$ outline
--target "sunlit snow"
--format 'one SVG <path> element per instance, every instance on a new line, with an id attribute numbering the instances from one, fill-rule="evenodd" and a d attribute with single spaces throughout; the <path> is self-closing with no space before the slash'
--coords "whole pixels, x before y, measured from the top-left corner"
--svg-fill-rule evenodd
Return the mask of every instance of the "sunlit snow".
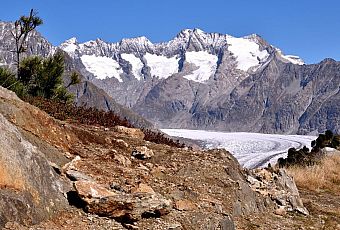
<path id="1" fill-rule="evenodd" d="M 290 62 L 294 64 L 301 65 L 305 64 L 303 60 L 298 56 L 292 55 L 284 55 L 280 49 L 276 48 L 276 52 L 277 50 L 281 56 L 281 57 Z"/>
<path id="2" fill-rule="evenodd" d="M 260 51 L 259 46 L 259 45 L 255 43 L 255 42 L 245 38 L 236 38 L 231 36 L 227 38 L 228 45 L 228 50 L 233 53 L 234 57 L 235 56 L 238 63 L 237 68 L 241 70 L 246 71 L 250 69 L 252 67 L 256 67 L 260 65 L 260 61 L 262 61 L 266 59 L 269 55 L 267 51 L 265 50 Z"/>
<path id="3" fill-rule="evenodd" d="M 294 64 L 301 65 L 305 64 L 301 59 L 300 57 L 293 55 L 282 55 L 282 57 Z"/>
<path id="4" fill-rule="evenodd" d="M 122 80 L 120 76 L 123 72 L 117 61 L 116 61 L 111 58 L 92 55 L 83 55 L 82 57 L 81 55 L 81 60 L 84 65 L 89 72 L 93 74 L 99 79 L 103 79 L 115 77 L 117 79 L 121 82 L 122 82 Z"/>
<path id="5" fill-rule="evenodd" d="M 178 63 L 179 59 L 175 57 L 168 58 L 164 56 L 159 56 L 155 54 L 146 53 L 144 57 L 147 61 L 148 66 L 151 68 L 151 74 L 152 76 L 156 76 L 160 78 L 166 78 L 172 75 L 173 74 L 178 72 Z"/>
<path id="6" fill-rule="evenodd" d="M 75 54 L 74 53 L 78 48 L 77 44 L 77 40 L 74 36 L 73 38 L 71 38 L 67 40 L 63 43 L 60 46 L 60 48 L 66 52 L 71 55 Z"/>
<path id="7" fill-rule="evenodd" d="M 209 78 L 216 70 L 217 65 L 217 61 L 218 59 L 216 55 L 209 54 L 208 52 L 204 51 L 201 51 L 197 52 L 188 52 L 184 55 L 186 55 L 186 61 L 195 65 L 198 69 L 193 71 L 193 73 L 189 75 L 184 76 L 186 79 L 198 82 L 203 82 L 209 79 Z"/>
<path id="8" fill-rule="evenodd" d="M 124 60 L 128 61 L 132 66 L 132 72 L 135 77 L 139 80 L 141 79 L 141 71 L 144 65 L 143 64 L 140 59 L 135 56 L 134 54 L 130 54 L 124 53 L 120 55 Z"/>
<path id="9" fill-rule="evenodd" d="M 251 168 L 265 166 L 269 163 L 275 164 L 279 157 L 285 157 L 289 148 L 293 147 L 296 148 L 301 148 L 304 146 L 310 147 L 311 141 L 316 139 L 316 136 L 289 135 L 268 134 L 237 132 L 239 133 L 232 133 L 214 132 L 198 130 L 172 129 L 162 129 L 163 132 L 171 136 L 182 137 L 201 141 L 203 146 L 207 148 L 224 148 L 233 154 L 244 167 Z"/>

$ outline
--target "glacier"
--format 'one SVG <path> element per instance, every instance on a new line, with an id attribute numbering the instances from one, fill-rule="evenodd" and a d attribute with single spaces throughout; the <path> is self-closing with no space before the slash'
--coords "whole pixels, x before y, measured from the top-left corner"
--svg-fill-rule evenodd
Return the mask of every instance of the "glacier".
<path id="1" fill-rule="evenodd" d="M 240 163 L 243 167 L 250 168 L 254 168 L 267 166 L 268 163 L 275 164 L 278 158 L 287 156 L 288 149 L 293 147 L 298 149 L 304 146 L 311 148 L 311 141 L 316 139 L 316 136 L 292 135 L 268 134 L 257 133 L 239 132 L 230 133 L 198 130 L 176 129 L 161 129 L 161 131 L 171 136 L 185 138 L 199 141 L 202 147 L 209 149 L 214 148 L 223 148 L 230 152 Z"/>
<path id="2" fill-rule="evenodd" d="M 82 55 L 81 59 L 86 69 L 96 77 L 103 80 L 103 79 L 115 77 L 119 82 L 123 82 L 120 76 L 123 72 L 117 61 L 116 61 L 111 58 L 99 56 L 91 55 Z"/>

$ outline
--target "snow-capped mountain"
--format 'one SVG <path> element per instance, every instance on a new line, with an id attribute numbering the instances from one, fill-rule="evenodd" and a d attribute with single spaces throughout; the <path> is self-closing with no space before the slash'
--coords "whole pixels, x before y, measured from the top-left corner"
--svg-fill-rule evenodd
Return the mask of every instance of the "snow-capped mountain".
<path id="1" fill-rule="evenodd" d="M 58 47 L 53 47 L 38 33 L 32 34 L 29 47 L 30 53 L 46 56 L 57 49 L 63 49 L 68 55 L 68 70 L 74 69 L 81 73 L 87 81 L 74 90 L 78 100 L 89 105 L 113 109 L 111 101 L 115 101 L 125 106 L 154 123 L 158 128 L 180 128 L 273 133 L 297 133 L 304 134 L 316 132 L 324 132 L 327 128 L 340 133 L 340 63 L 328 58 L 318 64 L 306 65 L 299 57 L 292 55 L 284 55 L 280 49 L 269 44 L 259 36 L 255 34 L 239 38 L 219 33 L 207 33 L 197 29 L 187 29 L 180 32 L 169 42 L 153 43 L 145 37 L 124 39 L 116 43 L 107 43 L 100 39 L 79 43 L 76 38 L 69 39 Z M 6 65 L 13 64 L 13 53 L 7 50 L 14 44 L 10 37 L 4 35 L 10 26 L 3 24 L 0 28 L 0 62 Z M 115 100 L 108 100 L 109 96 Z"/>
<path id="2" fill-rule="evenodd" d="M 250 73 L 255 71 L 268 61 L 271 54 L 277 52 L 285 61 L 300 65 L 304 64 L 302 60 L 295 56 L 288 55 L 284 56 L 280 50 L 269 45 L 262 38 L 257 35 L 252 35 L 240 38 L 236 38 L 232 36 L 215 33 L 206 33 L 198 29 L 191 30 L 187 29 L 182 31 L 171 41 L 164 43 L 156 43 L 154 44 L 145 37 L 141 37 L 129 39 L 124 39 L 118 43 L 107 43 L 99 39 L 82 43 L 78 43 L 76 38 L 71 38 L 59 46 L 62 49 L 74 58 L 80 60 L 88 73 L 89 78 L 93 77 L 98 79 L 115 78 L 120 82 L 131 79 L 133 76 L 137 81 L 151 77 L 156 77 L 160 79 L 164 79 L 179 73 L 185 78 L 189 80 L 202 83 L 207 81 L 215 75 L 223 62 L 227 62 L 235 70 L 239 70 L 241 74 Z"/>

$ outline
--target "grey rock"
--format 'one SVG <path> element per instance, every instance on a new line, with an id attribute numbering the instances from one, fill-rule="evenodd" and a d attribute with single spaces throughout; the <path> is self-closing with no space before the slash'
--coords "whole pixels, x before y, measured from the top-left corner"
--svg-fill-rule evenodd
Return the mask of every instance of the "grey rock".
<path id="1" fill-rule="evenodd" d="M 81 172 L 75 170 L 69 169 L 68 168 L 65 173 L 68 178 L 72 181 L 94 181 L 94 179 L 87 175 Z"/>
<path id="2" fill-rule="evenodd" d="M 269 208 L 271 204 L 272 203 L 265 198 L 267 197 L 264 197 L 257 193 L 252 190 L 248 183 L 247 183 L 243 181 L 238 181 L 239 189 L 236 193 L 237 195 L 237 200 L 234 205 L 233 214 L 233 216 L 241 216 L 248 215 L 252 213 L 256 213 L 265 211 L 268 206 Z"/>
<path id="3" fill-rule="evenodd" d="M 12 221 L 27 225 L 36 224 L 54 215 L 55 212 L 66 207 L 68 203 L 63 194 L 67 192 L 67 187 L 64 181 L 62 181 L 49 164 L 43 153 L 25 139 L 18 129 L 13 125 L 0 113 L 0 170 L 0 227 L 4 227 L 7 222 Z"/>
<path id="4" fill-rule="evenodd" d="M 227 216 L 227 217 L 220 221 L 220 229 L 223 230 L 233 230 L 237 229 L 235 227 L 235 225 L 231 217 Z"/>
<path id="5" fill-rule="evenodd" d="M 142 147 L 137 147 L 132 151 L 131 156 L 132 156 L 138 159 L 143 160 L 151 158 L 153 155 L 154 157 L 154 155 L 153 151 L 145 146 L 140 146 Z"/>
<path id="6" fill-rule="evenodd" d="M 88 212 L 98 214 L 96 215 L 111 217 L 127 223 L 137 221 L 143 218 L 155 217 L 159 217 L 169 213 L 172 205 L 171 201 L 166 199 L 161 195 L 157 193 L 149 193 L 139 192 L 130 194 L 122 192 L 111 192 L 98 184 L 90 182 L 79 181 L 75 183 L 75 188 L 79 196 L 86 204 L 85 208 Z"/>
<path id="7" fill-rule="evenodd" d="M 283 209 L 286 211 L 296 211 L 305 215 L 309 215 L 308 210 L 304 206 L 295 183 L 292 177 L 288 175 L 284 169 L 281 169 L 277 172 L 270 172 L 265 169 L 256 169 L 249 172 L 253 174 L 252 176 L 248 175 L 248 181 L 252 190 L 256 191 L 261 194 L 268 197 L 276 203 L 279 209 Z"/>
<path id="8" fill-rule="evenodd" d="M 299 192 L 297 188 L 293 178 L 289 176 L 285 170 L 284 169 L 280 169 L 277 179 L 275 182 L 276 186 L 277 184 L 277 188 L 285 191 L 285 193 L 283 197 L 289 204 L 293 210 L 297 211 L 305 215 L 309 215 L 309 214 L 308 210 L 304 207 L 303 203 L 299 195 Z"/>

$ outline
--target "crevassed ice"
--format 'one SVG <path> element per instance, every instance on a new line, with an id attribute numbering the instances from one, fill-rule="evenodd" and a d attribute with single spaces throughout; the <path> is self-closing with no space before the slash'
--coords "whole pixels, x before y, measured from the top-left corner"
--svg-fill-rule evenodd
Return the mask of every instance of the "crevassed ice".
<path id="1" fill-rule="evenodd" d="M 186 61 L 195 65 L 198 69 L 193 71 L 192 74 L 184 76 L 186 79 L 198 82 L 203 82 L 209 79 L 211 75 L 215 73 L 217 65 L 218 57 L 215 55 L 209 54 L 208 52 L 204 51 L 200 51 L 198 52 L 187 52 L 186 55 Z"/>
<path id="2" fill-rule="evenodd" d="M 269 55 L 267 51 L 266 50 L 260 51 L 259 45 L 255 43 L 255 42 L 248 39 L 243 38 L 239 38 L 231 37 L 231 36 L 227 38 L 227 43 L 229 44 L 228 49 L 235 56 L 238 63 L 237 68 L 241 70 L 246 71 L 250 69 L 248 68 L 259 66 L 259 62 L 265 60 Z"/>
<path id="3" fill-rule="evenodd" d="M 169 58 L 164 56 L 159 56 L 155 54 L 146 53 L 144 57 L 146 58 L 147 64 L 151 69 L 151 74 L 152 76 L 156 76 L 160 78 L 166 78 L 172 75 L 173 74 L 178 72 L 178 64 L 179 58 L 173 57 Z"/>
<path id="4" fill-rule="evenodd" d="M 195 140 L 199 140 L 208 148 L 224 148 L 232 153 L 244 167 L 252 168 L 256 166 L 265 166 L 269 163 L 275 164 L 279 157 L 286 157 L 289 148 L 301 148 L 304 146 L 311 147 L 311 141 L 316 139 L 316 136 L 290 135 L 269 134 L 253 133 L 242 132 L 234 133 L 218 132 L 199 130 L 173 129 L 162 129 L 163 132 L 171 136 L 181 137 Z"/>
<path id="5" fill-rule="evenodd" d="M 118 81 L 122 82 L 122 80 L 120 76 L 123 72 L 117 61 L 113 60 L 112 58 L 106 57 L 100 57 L 93 55 L 83 55 L 82 57 L 81 55 L 81 60 L 87 70 L 88 71 L 93 74 L 96 78 L 101 79 L 111 78 L 113 77 L 117 79 L 118 79 Z"/>
<path id="6" fill-rule="evenodd" d="M 139 80 L 141 79 L 141 71 L 144 65 L 143 64 L 139 58 L 138 58 L 133 54 L 122 53 L 121 56 L 124 60 L 128 61 L 132 66 L 132 72 L 135 77 Z"/>

